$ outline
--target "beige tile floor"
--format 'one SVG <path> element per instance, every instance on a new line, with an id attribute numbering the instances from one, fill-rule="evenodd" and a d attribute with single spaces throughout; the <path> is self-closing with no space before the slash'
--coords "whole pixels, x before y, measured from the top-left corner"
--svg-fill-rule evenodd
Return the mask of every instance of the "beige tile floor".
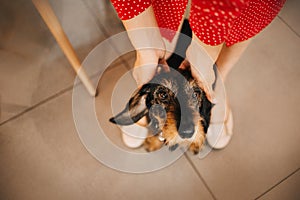
<path id="1" fill-rule="evenodd" d="M 257 199 L 300 199 L 299 167 L 300 163 L 299 131 L 298 127 L 300 108 L 297 104 L 300 100 L 300 56 L 300 17 L 299 13 L 300 3 L 296 0 L 289 0 L 280 14 L 267 29 L 255 38 L 231 74 L 227 83 L 227 90 L 235 118 L 234 137 L 227 149 L 213 152 L 203 159 L 187 154 L 171 165 L 158 171 L 144 174 L 129 174 L 110 169 L 93 158 L 83 146 L 77 134 L 72 115 L 72 87 L 75 75 L 61 51 L 31 3 L 25 0 L 1 1 L 0 12 L 0 161 L 0 199 Z M 107 0 L 68 0 L 58 1 L 50 0 L 51 4 L 82 61 L 97 44 L 109 37 L 124 30 Z M 111 116 L 111 112 L 100 106 L 110 107 L 109 94 L 117 80 L 133 65 L 134 57 L 132 53 L 115 60 L 99 82 L 100 94 L 96 99 L 96 110 L 99 121 L 111 134 L 107 136 L 121 148 L 125 148 L 121 141 L 119 129 L 108 123 L 107 119 Z M 128 40 L 123 41 L 129 45 Z"/>

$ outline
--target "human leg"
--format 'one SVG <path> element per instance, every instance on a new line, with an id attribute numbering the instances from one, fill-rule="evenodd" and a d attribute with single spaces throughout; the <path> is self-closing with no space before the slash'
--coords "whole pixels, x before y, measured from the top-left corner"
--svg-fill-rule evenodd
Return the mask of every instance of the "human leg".
<path id="1" fill-rule="evenodd" d="M 230 71 L 235 65 L 251 41 L 248 40 L 243 42 L 237 43 L 231 46 L 223 45 L 214 65 L 216 74 L 216 81 L 214 85 L 214 89 L 215 95 L 217 102 L 212 111 L 212 117 L 210 127 L 207 134 L 207 138 L 208 142 L 213 148 L 217 149 L 221 149 L 227 146 L 231 139 L 233 134 L 233 116 L 228 101 L 228 97 L 226 96 L 224 83 Z"/>
<path id="2" fill-rule="evenodd" d="M 234 44 L 228 47 L 224 43 L 219 54 L 216 60 L 216 64 L 219 72 L 222 77 L 223 81 L 225 81 L 227 77 L 228 74 L 235 65 L 245 50 L 248 46 L 251 40 L 251 39 L 245 41 Z"/>

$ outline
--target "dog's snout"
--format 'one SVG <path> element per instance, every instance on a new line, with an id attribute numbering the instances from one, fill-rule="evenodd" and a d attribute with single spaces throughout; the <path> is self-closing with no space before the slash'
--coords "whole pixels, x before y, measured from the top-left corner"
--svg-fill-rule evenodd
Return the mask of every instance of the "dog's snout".
<path id="1" fill-rule="evenodd" d="M 182 126 L 180 127 L 178 132 L 180 137 L 184 139 L 185 138 L 191 138 L 193 136 L 194 132 L 194 126 L 190 125 L 185 125 L 187 126 Z"/>
<path id="2" fill-rule="evenodd" d="M 182 108 L 180 110 L 180 121 L 178 129 L 178 133 L 181 138 L 184 139 L 186 138 L 187 139 L 192 137 L 194 133 L 193 113 L 193 111 L 190 107 L 185 104 L 179 106 Z M 182 98 L 182 102 L 186 102 L 183 100 L 187 100 L 184 98 Z"/>

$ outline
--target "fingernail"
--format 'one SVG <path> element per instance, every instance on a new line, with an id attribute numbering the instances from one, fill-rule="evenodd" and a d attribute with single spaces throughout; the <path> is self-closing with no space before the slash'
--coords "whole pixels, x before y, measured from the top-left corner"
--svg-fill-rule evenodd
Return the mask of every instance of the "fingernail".
<path id="1" fill-rule="evenodd" d="M 218 101 L 217 100 L 215 97 L 213 97 L 211 102 L 214 104 L 217 104 Z"/>

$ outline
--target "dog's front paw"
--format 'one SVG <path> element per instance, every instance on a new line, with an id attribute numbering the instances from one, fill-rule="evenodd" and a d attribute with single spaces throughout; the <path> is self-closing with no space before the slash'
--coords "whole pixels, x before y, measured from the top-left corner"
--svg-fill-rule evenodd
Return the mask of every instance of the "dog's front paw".
<path id="1" fill-rule="evenodd" d="M 202 135 L 199 134 L 197 138 L 196 136 L 196 140 L 192 142 L 189 148 L 189 150 L 195 154 L 198 154 L 200 151 L 204 142 L 205 138 L 205 137 L 206 136 Z"/>
<path id="2" fill-rule="evenodd" d="M 199 153 L 200 149 L 200 147 L 199 143 L 195 142 L 194 142 L 190 145 L 189 150 L 195 154 L 195 155 Z"/>
<path id="3" fill-rule="evenodd" d="M 146 151 L 150 152 L 155 151 L 161 148 L 164 143 L 164 142 L 159 140 L 158 137 L 159 136 L 154 136 L 146 138 L 145 142 L 144 143 L 144 147 Z"/>

